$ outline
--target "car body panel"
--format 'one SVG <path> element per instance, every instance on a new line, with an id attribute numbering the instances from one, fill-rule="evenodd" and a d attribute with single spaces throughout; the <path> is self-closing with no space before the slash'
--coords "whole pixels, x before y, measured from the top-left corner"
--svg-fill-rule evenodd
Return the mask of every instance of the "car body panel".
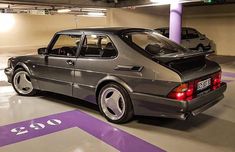
<path id="1" fill-rule="evenodd" d="M 50 56 L 46 57 L 40 59 L 43 60 L 39 63 L 34 65 L 34 72 L 38 79 L 38 81 L 40 89 L 50 91 L 54 91 L 56 87 L 56 92 L 67 95 L 72 96 L 72 90 L 74 79 L 74 67 L 70 65 L 69 65 L 65 62 L 69 60 L 75 62 L 76 60 L 76 58 L 67 58 L 59 57 L 61 58 Z"/>
<path id="2" fill-rule="evenodd" d="M 170 118 L 176 118 L 184 120 L 187 119 L 188 116 L 192 115 L 196 115 L 204 111 L 212 106 L 221 100 L 224 96 L 223 97 L 223 92 L 226 90 L 227 86 L 224 82 L 219 89 L 209 92 L 209 94 L 205 94 L 190 101 L 177 101 L 173 99 L 169 99 L 162 97 L 151 95 L 146 94 L 132 93 L 130 97 L 134 100 L 133 104 L 135 111 L 134 111 L 136 115 L 154 116 L 158 116 Z"/>

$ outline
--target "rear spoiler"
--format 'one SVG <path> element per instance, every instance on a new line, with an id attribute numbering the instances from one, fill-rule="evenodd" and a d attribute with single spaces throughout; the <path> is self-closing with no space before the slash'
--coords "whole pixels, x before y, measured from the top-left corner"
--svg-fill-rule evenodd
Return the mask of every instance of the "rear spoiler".
<path id="1" fill-rule="evenodd" d="M 205 56 L 213 53 L 216 51 L 209 50 L 211 51 L 201 52 L 196 52 L 186 53 L 178 55 L 172 55 L 168 54 L 170 55 L 157 56 L 153 56 L 152 58 L 164 63 L 170 62 L 172 61 L 185 59 L 201 56 Z"/>

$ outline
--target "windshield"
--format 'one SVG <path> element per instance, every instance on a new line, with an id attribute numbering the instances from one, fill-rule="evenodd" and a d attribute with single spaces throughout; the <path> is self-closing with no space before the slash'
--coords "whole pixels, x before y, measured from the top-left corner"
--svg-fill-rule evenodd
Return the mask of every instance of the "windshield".
<path id="1" fill-rule="evenodd" d="M 129 45 L 135 49 L 139 49 L 151 55 L 152 56 L 163 56 L 171 54 L 179 54 L 191 51 L 171 41 L 163 36 L 162 36 L 156 32 L 152 31 L 139 31 L 137 32 L 129 32 L 122 35 L 123 40 L 129 44 Z"/>

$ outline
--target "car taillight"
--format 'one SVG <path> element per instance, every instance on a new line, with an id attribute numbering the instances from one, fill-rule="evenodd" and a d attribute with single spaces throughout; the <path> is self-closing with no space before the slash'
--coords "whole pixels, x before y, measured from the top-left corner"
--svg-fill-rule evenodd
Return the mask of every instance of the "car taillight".
<path id="1" fill-rule="evenodd" d="M 221 81 L 221 72 L 219 72 L 213 75 L 212 76 L 212 90 L 215 90 L 220 87 Z"/>
<path id="2" fill-rule="evenodd" d="M 190 82 L 188 83 L 184 83 L 172 90 L 168 95 L 169 98 L 179 100 L 192 100 L 192 97 L 194 93 L 194 82 Z"/>
<path id="3" fill-rule="evenodd" d="M 192 100 L 195 95 L 195 88 L 197 88 L 197 84 L 202 80 L 200 79 L 199 79 L 186 83 L 184 83 L 180 85 L 174 89 L 168 94 L 168 98 L 179 100 L 183 100 L 188 101 Z M 221 83 L 221 72 L 220 72 L 213 74 L 211 77 L 211 90 L 215 90 L 220 87 Z M 205 89 L 207 89 L 206 87 Z"/>

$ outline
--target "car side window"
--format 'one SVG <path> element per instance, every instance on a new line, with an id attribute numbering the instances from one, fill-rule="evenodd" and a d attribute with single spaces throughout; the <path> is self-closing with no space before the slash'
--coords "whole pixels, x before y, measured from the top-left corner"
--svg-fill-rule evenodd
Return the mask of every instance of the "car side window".
<path id="1" fill-rule="evenodd" d="M 117 56 L 117 52 L 114 46 L 114 45 L 108 36 L 104 35 L 86 35 L 80 52 L 80 56 L 83 57 L 89 57 L 106 58 L 112 58 Z"/>
<path id="2" fill-rule="evenodd" d="M 79 45 L 81 39 L 81 35 L 58 35 L 58 37 L 52 48 L 52 49 L 49 50 L 49 55 L 56 56 L 74 57 L 76 56 L 77 49 Z"/>
<path id="3" fill-rule="evenodd" d="M 199 35 L 197 31 L 193 29 L 188 29 L 188 38 L 191 39 L 199 38 Z"/>
<path id="4" fill-rule="evenodd" d="M 166 29 L 163 35 L 168 38 L 169 38 L 169 29 Z"/>
<path id="5" fill-rule="evenodd" d="M 183 40 L 187 39 L 187 33 L 186 29 L 182 29 L 181 36 L 182 41 Z"/>
<path id="6" fill-rule="evenodd" d="M 163 35 L 164 31 L 163 29 L 155 29 L 156 32 L 162 35 Z"/>

